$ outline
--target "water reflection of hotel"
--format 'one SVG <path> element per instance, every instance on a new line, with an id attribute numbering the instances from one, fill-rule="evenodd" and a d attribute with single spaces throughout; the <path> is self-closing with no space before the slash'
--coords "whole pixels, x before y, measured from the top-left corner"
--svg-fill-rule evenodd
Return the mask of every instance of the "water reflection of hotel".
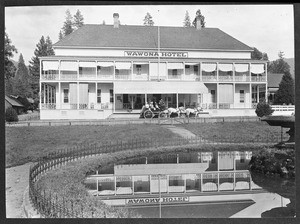
<path id="1" fill-rule="evenodd" d="M 227 152 L 205 152 L 183 153 L 170 155 L 160 160 L 160 156 L 145 158 L 145 164 L 124 164 L 114 165 L 113 173 L 109 174 L 96 174 L 88 176 L 85 183 L 91 194 L 100 196 L 153 194 L 157 194 L 160 187 L 160 193 L 164 194 L 177 193 L 193 193 L 231 191 L 237 191 L 262 189 L 253 183 L 250 173 L 248 170 L 248 164 L 253 153 L 249 151 L 241 152 L 235 151 Z"/>

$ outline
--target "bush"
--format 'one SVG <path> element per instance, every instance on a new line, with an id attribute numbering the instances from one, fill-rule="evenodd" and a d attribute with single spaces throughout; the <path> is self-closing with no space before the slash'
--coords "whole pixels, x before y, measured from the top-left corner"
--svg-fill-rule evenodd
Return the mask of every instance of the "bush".
<path id="1" fill-rule="evenodd" d="M 5 118 L 7 122 L 18 122 L 18 116 L 16 110 L 11 107 L 10 107 L 6 109 Z"/>
<path id="2" fill-rule="evenodd" d="M 262 101 L 257 104 L 257 108 L 256 108 L 255 112 L 259 118 L 260 117 L 271 115 L 274 111 L 269 104 L 264 101 L 266 100 L 264 100 Z"/>

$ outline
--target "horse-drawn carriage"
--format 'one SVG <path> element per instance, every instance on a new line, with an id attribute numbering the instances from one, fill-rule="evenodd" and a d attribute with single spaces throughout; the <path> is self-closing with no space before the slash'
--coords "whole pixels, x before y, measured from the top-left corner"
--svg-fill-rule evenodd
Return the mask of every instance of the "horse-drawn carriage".
<path id="1" fill-rule="evenodd" d="M 181 107 L 177 108 L 167 108 L 163 105 L 165 104 L 158 103 L 160 104 L 154 104 L 150 103 L 143 106 L 143 107 L 140 114 L 140 118 L 150 119 L 155 118 L 163 118 L 182 117 L 196 117 L 203 112 L 202 108 L 199 107 L 194 109 L 190 108 Z"/>

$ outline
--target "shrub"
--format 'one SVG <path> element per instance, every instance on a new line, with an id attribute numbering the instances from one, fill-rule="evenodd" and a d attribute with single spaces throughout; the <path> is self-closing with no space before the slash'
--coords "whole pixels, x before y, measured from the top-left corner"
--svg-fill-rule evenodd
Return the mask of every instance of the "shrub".
<path id="1" fill-rule="evenodd" d="M 260 117 L 271 115 L 274 111 L 269 104 L 264 101 L 266 100 L 264 100 L 262 101 L 257 104 L 257 108 L 256 108 L 255 112 L 259 118 Z"/>
<path id="2" fill-rule="evenodd" d="M 18 120 L 18 116 L 16 111 L 12 107 L 8 107 L 6 110 L 5 117 L 6 121 L 9 122 L 17 122 Z"/>

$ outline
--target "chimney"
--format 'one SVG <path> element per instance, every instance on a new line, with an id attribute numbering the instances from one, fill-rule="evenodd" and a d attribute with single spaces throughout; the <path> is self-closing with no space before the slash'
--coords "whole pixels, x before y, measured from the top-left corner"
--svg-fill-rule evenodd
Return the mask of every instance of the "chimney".
<path id="1" fill-rule="evenodd" d="M 196 17 L 196 28 L 197 30 L 201 30 L 202 26 L 201 28 L 201 21 L 199 17 Z"/>
<path id="2" fill-rule="evenodd" d="M 114 28 L 119 28 L 119 14 L 118 13 L 114 13 L 113 15 L 114 21 Z"/>

